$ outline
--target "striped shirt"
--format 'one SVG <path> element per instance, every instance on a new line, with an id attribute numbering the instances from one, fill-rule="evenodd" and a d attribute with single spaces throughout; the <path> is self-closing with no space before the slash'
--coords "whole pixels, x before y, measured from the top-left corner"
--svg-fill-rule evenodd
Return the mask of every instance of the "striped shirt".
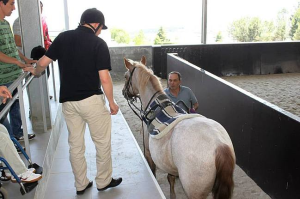
<path id="1" fill-rule="evenodd" d="M 16 58 L 16 59 L 20 60 L 19 54 L 15 44 L 14 37 L 9 24 L 6 20 L 1 21 L 0 19 L 0 51 L 10 57 Z M 10 83 L 14 81 L 22 74 L 22 70 L 18 65 L 5 63 L 0 61 L 0 85 Z"/>

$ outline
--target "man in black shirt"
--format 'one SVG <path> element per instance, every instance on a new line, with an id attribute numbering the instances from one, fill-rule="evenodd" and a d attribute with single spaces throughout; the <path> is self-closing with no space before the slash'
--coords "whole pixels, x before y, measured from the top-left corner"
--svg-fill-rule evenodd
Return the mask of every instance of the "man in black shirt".
<path id="1" fill-rule="evenodd" d="M 75 186 L 78 194 L 83 194 L 86 189 L 91 187 L 93 182 L 87 178 L 87 166 L 85 156 L 85 149 L 84 136 L 86 124 L 88 124 L 91 136 L 96 148 L 97 175 L 95 179 L 99 192 L 109 188 L 117 186 L 122 182 L 122 178 L 112 179 L 111 138 L 111 115 L 117 114 L 119 107 L 115 102 L 113 96 L 113 87 L 110 74 L 111 64 L 109 51 L 106 42 L 98 37 L 102 30 L 107 28 L 105 24 L 104 15 L 97 8 L 87 9 L 82 15 L 79 26 L 77 29 L 64 32 L 58 35 L 44 56 L 38 62 L 36 68 L 26 68 L 25 71 L 30 71 L 33 75 L 38 75 L 53 61 L 58 60 L 61 81 L 59 102 L 62 103 L 63 112 L 67 125 L 69 133 L 70 159 L 75 179 Z M 109 102 L 110 112 L 105 105 L 105 96 Z M 105 95 L 104 97 L 101 87 L 101 84 Z"/>

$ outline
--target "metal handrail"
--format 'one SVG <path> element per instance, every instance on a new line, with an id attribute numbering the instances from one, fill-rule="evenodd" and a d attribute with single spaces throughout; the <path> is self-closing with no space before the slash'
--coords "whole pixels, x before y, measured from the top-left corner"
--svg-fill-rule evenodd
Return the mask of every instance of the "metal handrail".
<path id="1" fill-rule="evenodd" d="M 24 79 L 30 75 L 30 73 L 28 72 L 26 72 L 24 73 L 18 77 L 18 79 L 13 82 L 8 88 L 8 89 L 11 93 L 17 88 L 19 84 L 21 84 Z M 18 93 L 16 93 L 16 94 L 13 98 L 8 101 L 6 105 L 0 113 L 0 119 L 2 118 L 9 109 L 14 102 L 18 97 Z M 26 82 L 23 86 L 22 90 L 24 90 L 27 86 L 32 80 L 34 77 L 35 76 L 31 76 Z M 0 105 L 3 104 L 1 99 L 0 101 Z"/>
<path id="2" fill-rule="evenodd" d="M 23 129 L 23 133 L 26 151 L 27 155 L 31 158 L 30 148 L 29 145 L 28 134 L 26 118 L 25 113 L 24 102 L 23 95 L 23 91 L 28 85 L 32 80 L 34 77 L 35 76 L 31 76 L 29 72 L 25 72 L 16 79 L 8 88 L 8 90 L 12 93 L 17 87 L 17 92 L 13 97 L 13 98 L 8 101 L 6 105 L 0 113 L 0 119 L 7 113 L 12 105 L 17 99 L 19 96 L 20 110 L 22 123 Z M 29 76 L 30 76 L 27 80 L 26 81 L 24 85 L 21 84 L 23 84 L 23 80 Z M 2 104 L 2 100 L 0 100 L 0 105 Z"/>

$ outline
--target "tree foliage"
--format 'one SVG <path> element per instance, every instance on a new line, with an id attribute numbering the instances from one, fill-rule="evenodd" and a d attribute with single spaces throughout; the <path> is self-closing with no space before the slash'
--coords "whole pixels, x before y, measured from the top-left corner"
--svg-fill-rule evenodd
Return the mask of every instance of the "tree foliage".
<path id="1" fill-rule="evenodd" d="M 299 35 L 300 29 L 299 31 L 300 25 L 299 27 L 300 19 L 300 3 L 298 3 L 298 6 L 295 12 L 290 18 L 291 24 L 291 28 L 289 32 L 289 36 L 290 36 L 292 40 L 298 40 L 300 39 Z"/>
<path id="2" fill-rule="evenodd" d="M 263 28 L 261 20 L 257 17 L 252 18 L 246 17 L 244 17 L 240 19 L 233 22 L 230 26 L 229 30 L 229 34 L 236 40 L 242 42 L 248 42 L 259 41 L 259 39 L 262 33 Z"/>
<path id="3" fill-rule="evenodd" d="M 222 42 L 222 34 L 220 30 L 217 34 L 216 39 L 215 41 L 218 42 Z"/>
<path id="4" fill-rule="evenodd" d="M 144 33 L 141 29 L 138 34 L 138 36 L 137 34 L 133 40 L 136 46 L 137 45 L 141 45 L 146 44 L 146 38 Z"/>
<path id="5" fill-rule="evenodd" d="M 277 13 L 277 18 L 274 23 L 273 21 L 262 21 L 257 17 L 249 18 L 251 17 L 244 17 L 240 19 L 235 21 L 230 25 L 229 29 L 229 33 L 235 41 L 244 42 L 269 41 L 282 41 L 286 39 L 287 37 L 287 11 L 284 9 Z"/>
<path id="6" fill-rule="evenodd" d="M 111 29 L 111 38 L 118 43 L 129 44 L 130 42 L 130 37 L 129 35 L 125 30 L 121 29 L 120 29 L 115 28 Z"/>
<path id="7" fill-rule="evenodd" d="M 276 26 L 274 34 L 273 40 L 278 41 L 284 41 L 287 37 L 287 19 L 286 14 L 287 16 L 287 11 L 286 9 L 282 9 L 277 15 Z"/>
<path id="8" fill-rule="evenodd" d="M 264 22 L 263 23 L 262 32 L 260 37 L 260 41 L 273 41 L 274 37 L 275 26 L 273 22 L 266 21 Z"/>
<path id="9" fill-rule="evenodd" d="M 166 33 L 163 27 L 160 27 L 158 32 L 155 38 L 154 43 L 155 44 L 165 44 L 170 43 L 170 41 L 167 37 Z"/>

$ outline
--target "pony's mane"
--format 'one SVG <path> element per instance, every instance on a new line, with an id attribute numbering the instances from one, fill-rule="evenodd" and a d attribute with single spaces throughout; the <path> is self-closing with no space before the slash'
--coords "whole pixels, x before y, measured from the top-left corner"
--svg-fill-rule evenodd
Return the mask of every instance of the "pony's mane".
<path id="1" fill-rule="evenodd" d="M 154 89 L 158 91 L 162 91 L 163 89 L 161 83 L 158 78 L 154 75 L 152 70 L 147 68 L 145 65 L 140 62 L 134 62 L 133 65 L 134 66 L 141 69 L 142 70 L 138 70 L 139 82 L 138 82 L 141 87 L 141 92 L 144 92 L 146 86 L 149 81 L 152 83 Z"/>

